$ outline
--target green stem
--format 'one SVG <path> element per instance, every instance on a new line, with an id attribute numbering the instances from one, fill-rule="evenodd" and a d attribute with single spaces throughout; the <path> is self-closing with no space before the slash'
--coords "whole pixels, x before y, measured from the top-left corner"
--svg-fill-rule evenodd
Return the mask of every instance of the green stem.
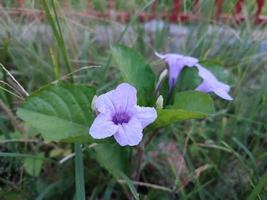
<path id="1" fill-rule="evenodd" d="M 79 143 L 75 143 L 75 173 L 76 191 L 76 199 L 79 200 L 85 200 L 85 191 L 84 176 L 83 159 L 82 149 Z"/>

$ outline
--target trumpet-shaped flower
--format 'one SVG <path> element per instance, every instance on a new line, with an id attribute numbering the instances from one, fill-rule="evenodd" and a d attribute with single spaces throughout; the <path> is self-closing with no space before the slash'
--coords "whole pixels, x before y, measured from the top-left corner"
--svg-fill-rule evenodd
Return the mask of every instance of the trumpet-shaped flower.
<path id="1" fill-rule="evenodd" d="M 208 70 L 202 66 L 198 63 L 198 59 L 192 57 L 180 55 L 181 54 L 167 54 L 161 55 L 163 54 L 156 53 L 156 57 L 157 56 L 165 61 L 169 66 L 169 86 L 170 90 L 173 88 L 181 72 L 185 66 L 192 67 L 197 67 L 199 76 L 203 79 L 202 83 L 195 89 L 206 93 L 213 92 L 220 97 L 226 100 L 232 100 L 232 97 L 228 94 L 230 90 L 230 86 L 221 82 Z"/>
<path id="2" fill-rule="evenodd" d="M 155 109 L 151 107 L 141 107 L 137 105 L 137 93 L 136 89 L 132 86 L 126 83 L 121 83 L 117 88 L 99 96 L 95 101 L 95 107 L 98 113 L 97 117 L 94 121 L 89 130 L 89 134 L 96 139 L 101 139 L 113 136 L 118 143 L 122 146 L 128 145 L 133 146 L 139 144 L 142 139 L 143 135 L 143 129 L 150 124 L 155 121 L 157 117 L 157 113 Z"/>
<path id="3" fill-rule="evenodd" d="M 217 78 L 209 71 L 205 68 L 198 64 L 195 66 L 197 67 L 199 76 L 203 79 L 202 83 L 196 88 L 197 91 L 201 91 L 206 93 L 213 92 L 220 97 L 226 100 L 232 100 L 232 98 L 228 93 L 230 90 L 230 86 L 217 80 Z"/>
<path id="4" fill-rule="evenodd" d="M 169 86 L 170 90 L 173 88 L 181 72 L 185 66 L 191 67 L 195 66 L 198 62 L 198 59 L 192 57 L 180 55 L 181 54 L 173 54 L 171 53 L 162 55 L 164 54 L 162 54 L 156 53 L 156 57 L 157 56 L 165 61 L 169 66 Z"/>

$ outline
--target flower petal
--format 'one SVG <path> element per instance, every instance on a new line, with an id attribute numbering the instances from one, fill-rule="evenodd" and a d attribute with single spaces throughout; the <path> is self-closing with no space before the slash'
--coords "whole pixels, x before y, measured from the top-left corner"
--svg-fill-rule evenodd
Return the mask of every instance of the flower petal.
<path id="1" fill-rule="evenodd" d="M 209 84 L 205 81 L 204 81 L 194 90 L 200 91 L 206 93 L 207 93 L 212 91 L 212 87 L 209 86 L 211 85 L 207 85 Z"/>
<path id="2" fill-rule="evenodd" d="M 136 106 L 135 108 L 135 112 L 133 116 L 141 122 L 142 126 L 142 128 L 144 128 L 156 120 L 157 116 L 157 112 L 156 112 L 155 108 L 149 107 L 144 107 Z"/>
<path id="3" fill-rule="evenodd" d="M 176 62 L 178 61 L 176 60 L 170 59 L 168 60 L 169 70 L 169 83 L 168 81 L 170 89 L 173 88 L 181 72 L 184 67 L 183 63 Z"/>
<path id="4" fill-rule="evenodd" d="M 215 90 L 214 89 L 214 93 L 222 98 L 226 100 L 229 100 L 230 101 L 234 99 L 224 90 L 220 88 L 219 88 Z"/>
<path id="5" fill-rule="evenodd" d="M 180 54 L 169 54 L 165 59 L 169 66 L 169 85 L 171 89 L 175 84 L 181 72 L 185 66 L 191 67 L 195 66 L 198 62 L 198 59 L 192 57 L 179 55 Z"/>
<path id="6" fill-rule="evenodd" d="M 92 124 L 89 130 L 89 134 L 94 138 L 96 139 L 100 139 L 112 136 L 113 135 L 118 131 L 118 126 L 113 123 L 112 120 L 111 115 L 109 114 L 104 114 L 100 113 L 96 118 Z"/>
<path id="7" fill-rule="evenodd" d="M 114 90 L 112 90 L 108 92 L 99 96 L 95 101 L 95 106 L 98 112 L 103 113 L 111 112 L 114 113 L 116 109 L 114 105 L 113 98 L 114 94 Z"/>
<path id="8" fill-rule="evenodd" d="M 115 89 L 113 97 L 113 101 L 117 112 L 121 112 L 129 110 L 129 109 L 137 104 L 137 92 L 135 88 L 129 84 L 127 83 L 122 83 Z"/>
<path id="9" fill-rule="evenodd" d="M 127 83 L 123 83 L 116 87 L 117 88 L 99 96 L 96 100 L 95 103 L 96 109 L 101 113 L 105 113 L 109 112 L 113 113 L 127 110 L 131 107 L 137 104 L 137 92 L 135 88 L 129 84 Z"/>
<path id="10" fill-rule="evenodd" d="M 199 71 L 199 75 L 203 80 L 203 82 L 195 89 L 206 93 L 211 92 L 213 92 L 220 97 L 227 100 L 232 100 L 232 98 L 228 93 L 230 90 L 230 86 L 226 84 L 219 81 L 210 71 L 198 64 L 199 65 L 196 65 Z"/>
<path id="11" fill-rule="evenodd" d="M 143 135 L 142 130 L 142 126 L 140 122 L 136 119 L 133 117 L 128 123 L 124 123 L 120 125 L 119 126 L 118 132 L 114 135 L 115 140 L 122 146 L 124 146 L 128 145 L 133 146 L 137 145 L 141 142 Z"/>
<path id="12" fill-rule="evenodd" d="M 198 59 L 197 59 L 193 57 L 185 56 L 178 54 L 174 54 L 170 53 L 166 54 L 160 54 L 156 52 L 155 51 L 155 55 L 163 60 L 168 63 L 169 67 L 169 84 L 170 90 L 173 88 L 181 72 L 185 66 L 191 67 L 195 66 L 198 62 Z"/>
<path id="13" fill-rule="evenodd" d="M 222 82 L 219 81 L 217 82 L 218 86 L 216 87 L 219 87 L 223 89 L 224 91 L 229 92 L 230 90 L 230 86 Z"/>
<path id="14" fill-rule="evenodd" d="M 190 67 L 196 66 L 199 60 L 196 58 L 188 56 L 184 56 L 180 61 L 177 62 L 182 62 L 183 64 L 184 65 Z"/>
<path id="15" fill-rule="evenodd" d="M 209 81 L 207 82 L 217 81 L 217 78 L 208 70 L 202 66 L 198 64 L 195 66 L 197 67 L 199 76 L 204 80 Z"/>
<path id="16" fill-rule="evenodd" d="M 156 53 L 156 57 L 157 56 L 162 59 L 168 64 L 169 68 L 169 82 L 168 82 L 170 90 L 173 88 L 178 78 L 180 73 L 182 70 L 184 66 L 185 65 L 181 62 L 178 62 L 179 60 L 183 58 L 183 56 L 178 54 L 170 54 L 172 53 L 164 54 L 160 54 Z"/>

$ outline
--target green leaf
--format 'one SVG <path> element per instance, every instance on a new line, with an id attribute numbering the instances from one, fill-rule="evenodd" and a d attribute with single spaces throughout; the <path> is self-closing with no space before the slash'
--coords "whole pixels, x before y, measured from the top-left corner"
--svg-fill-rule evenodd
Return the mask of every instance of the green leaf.
<path id="1" fill-rule="evenodd" d="M 133 196 L 136 200 L 139 200 L 139 196 L 131 180 L 123 173 L 127 171 L 128 155 L 127 149 L 123 148 L 116 144 L 109 144 L 105 143 L 107 144 L 98 144 L 98 145 L 94 147 L 96 160 L 98 161 L 100 165 L 106 169 L 115 179 L 123 179 L 127 185 Z"/>
<path id="2" fill-rule="evenodd" d="M 153 127 L 161 127 L 166 126 L 175 122 L 180 121 L 194 119 L 201 119 L 207 117 L 207 114 L 202 113 L 198 112 L 193 112 L 180 109 L 158 109 L 157 112 L 157 119 L 153 125 Z"/>
<path id="3" fill-rule="evenodd" d="M 119 176 L 119 172 L 125 172 L 127 169 L 127 164 L 126 166 L 127 160 L 127 151 L 116 144 L 98 144 L 98 145 L 94 147 L 94 148 L 96 155 L 96 159 L 99 163 L 99 164 L 110 172 L 114 177 L 118 178 Z"/>
<path id="4" fill-rule="evenodd" d="M 194 119 L 201 119 L 206 117 L 214 112 L 214 107 L 212 98 L 207 94 L 201 92 L 195 91 L 188 91 L 184 92 L 176 93 L 174 101 L 174 104 L 171 108 L 167 109 L 161 109 L 157 110 L 157 112 L 158 116 L 156 122 L 152 125 L 155 127 L 160 127 L 168 125 L 173 123 L 179 121 Z"/>
<path id="5" fill-rule="evenodd" d="M 23 166 L 26 172 L 31 175 L 37 177 L 38 177 L 41 171 L 42 166 L 43 162 L 43 159 L 31 158 L 25 158 L 23 164 Z M 37 156 L 44 157 L 43 152 L 42 154 L 38 154 Z"/>
<path id="6" fill-rule="evenodd" d="M 77 137 L 88 135 L 88 141 L 92 140 L 91 139 L 88 133 L 88 128 L 93 120 L 93 114 L 90 107 L 91 102 L 95 92 L 94 88 L 83 85 L 61 84 L 47 86 L 29 96 L 26 100 L 21 108 L 19 108 L 17 113 L 20 118 L 31 125 L 38 130 L 46 141 L 58 141 L 65 140 L 69 142 L 72 142 L 71 138 L 75 138 L 77 142 Z"/>
<path id="7" fill-rule="evenodd" d="M 194 67 L 185 67 L 182 71 L 176 84 L 176 89 L 175 89 L 178 93 L 178 91 L 191 90 L 195 89 L 202 81 L 198 74 L 198 70 Z"/>
<path id="8" fill-rule="evenodd" d="M 178 109 L 182 109 L 187 111 L 204 113 L 209 114 L 213 113 L 214 111 L 214 106 L 212 98 L 207 94 L 197 91 L 186 91 L 184 92 L 176 93 L 174 103 L 173 108 Z"/>
<path id="9" fill-rule="evenodd" d="M 159 127 L 166 126 L 175 122 L 193 119 L 201 119 L 206 117 L 214 112 L 214 107 L 212 98 L 207 94 L 201 92 L 195 91 L 188 91 L 184 92 L 180 92 L 175 95 L 174 104 L 171 108 L 168 109 L 158 110 L 157 109 L 158 117 L 156 121 L 153 125 L 153 127 Z"/>
<path id="10" fill-rule="evenodd" d="M 153 93 L 155 81 L 155 76 L 149 65 L 145 62 L 144 58 L 134 50 L 125 46 L 120 45 L 111 47 L 112 55 L 116 63 L 116 65 L 121 72 L 125 81 L 135 86 L 138 92 L 140 102 L 139 103 L 143 104 L 148 103 L 151 98 L 152 93 Z"/>

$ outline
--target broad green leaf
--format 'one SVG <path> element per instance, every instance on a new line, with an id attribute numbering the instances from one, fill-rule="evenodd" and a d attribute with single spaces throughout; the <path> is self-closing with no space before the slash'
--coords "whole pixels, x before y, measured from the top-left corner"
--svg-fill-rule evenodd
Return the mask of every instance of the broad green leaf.
<path id="1" fill-rule="evenodd" d="M 179 121 L 194 119 L 201 119 L 206 117 L 210 114 L 214 112 L 214 107 L 212 98 L 207 94 L 201 92 L 195 91 L 188 91 L 184 92 L 176 93 L 174 101 L 174 105 L 171 108 L 167 109 L 157 110 L 158 117 L 157 118 L 156 122 L 154 123 L 154 127 L 159 127 L 168 125 L 173 123 Z"/>
<path id="2" fill-rule="evenodd" d="M 182 71 L 180 75 L 176 84 L 176 88 L 175 90 L 177 91 L 192 90 L 196 88 L 201 82 L 201 78 L 199 77 L 197 68 L 193 67 L 185 67 Z"/>
<path id="3" fill-rule="evenodd" d="M 37 177 L 38 177 L 41 171 L 42 166 L 43 162 L 43 159 L 33 158 L 25 158 L 23 164 L 23 166 L 26 172 L 31 175 Z M 43 157 L 44 157 L 43 152 L 42 154 L 38 154 L 38 156 Z"/>
<path id="4" fill-rule="evenodd" d="M 184 91 L 186 92 L 182 92 L 176 93 L 174 103 L 173 108 L 178 109 L 182 109 L 187 111 L 204 113 L 209 114 L 210 114 L 214 112 L 214 107 L 212 98 L 207 94 L 197 91 Z"/>
<path id="5" fill-rule="evenodd" d="M 118 46 L 114 46 L 111 48 L 113 57 L 119 70 L 120 70 L 125 81 L 135 86 L 138 92 L 140 103 L 143 104 L 148 103 L 151 98 L 152 93 L 153 93 L 155 81 L 155 76 L 149 65 L 145 62 L 144 58 L 134 50 L 125 46 L 119 45 Z"/>
<path id="6" fill-rule="evenodd" d="M 93 114 L 90 107 L 91 101 L 95 93 L 95 89 L 84 85 L 60 84 L 47 86 L 29 96 L 25 101 L 22 107 L 18 109 L 17 113 L 20 118 L 31 125 L 38 130 L 46 141 L 58 141 L 65 140 L 72 143 L 72 137 L 77 141 L 79 136 L 88 136 L 88 141 L 92 140 L 91 139 L 88 133 L 88 129 L 93 119 Z"/>
<path id="7" fill-rule="evenodd" d="M 94 148 L 96 155 L 96 159 L 100 164 L 103 167 L 109 171 L 114 177 L 118 178 L 119 174 L 118 172 L 125 172 L 127 169 L 127 164 L 126 166 L 127 160 L 127 154 L 128 156 L 126 149 L 120 147 L 119 145 L 115 144 L 110 144 L 104 143 L 106 144 L 99 144 L 96 146 Z"/>
<path id="8" fill-rule="evenodd" d="M 116 144 L 98 144 L 98 145 L 94 147 L 96 159 L 102 167 L 103 167 L 111 174 L 112 174 L 115 179 L 122 179 L 128 187 L 131 192 L 132 193 L 134 198 L 137 200 L 139 199 L 139 196 L 131 180 L 123 173 L 127 171 L 128 155 L 127 149 L 123 148 Z"/>
<path id="9" fill-rule="evenodd" d="M 193 112 L 180 109 L 158 109 L 157 112 L 157 119 L 153 125 L 153 127 L 161 127 L 166 126 L 170 124 L 174 123 L 178 121 L 188 120 L 193 119 L 201 119 L 207 117 L 207 114 L 202 113 L 198 112 Z"/>

